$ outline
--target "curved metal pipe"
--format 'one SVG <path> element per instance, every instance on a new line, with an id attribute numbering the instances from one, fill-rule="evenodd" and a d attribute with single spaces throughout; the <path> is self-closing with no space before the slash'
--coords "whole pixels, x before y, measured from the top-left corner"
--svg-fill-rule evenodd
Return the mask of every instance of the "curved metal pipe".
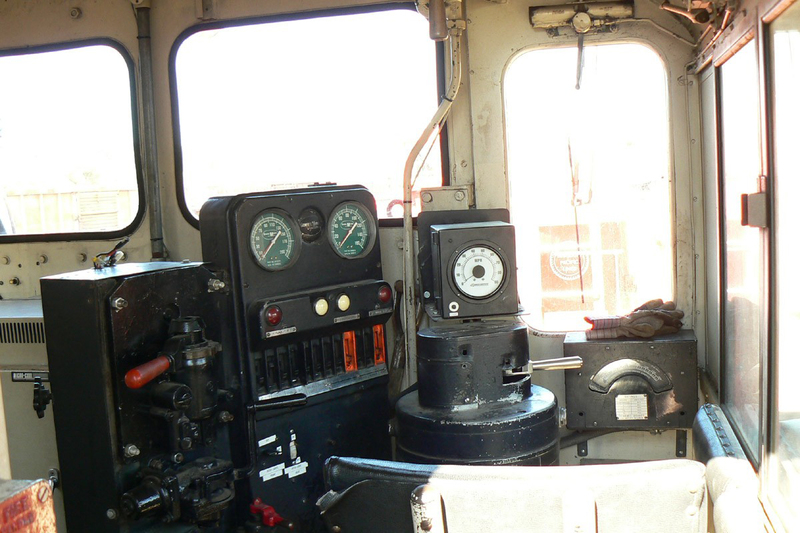
<path id="1" fill-rule="evenodd" d="M 413 166 L 422 150 L 434 133 L 438 133 L 451 108 L 453 102 L 458 92 L 461 81 L 461 30 L 453 27 L 450 31 L 451 55 L 452 65 L 451 82 L 448 90 L 430 122 L 425 128 L 410 153 L 405 164 L 403 184 L 404 189 L 403 204 L 403 252 L 404 256 L 403 273 L 406 360 L 409 364 L 416 359 L 416 305 L 415 301 L 416 275 L 414 256 L 413 223 L 412 218 L 412 180 Z"/>

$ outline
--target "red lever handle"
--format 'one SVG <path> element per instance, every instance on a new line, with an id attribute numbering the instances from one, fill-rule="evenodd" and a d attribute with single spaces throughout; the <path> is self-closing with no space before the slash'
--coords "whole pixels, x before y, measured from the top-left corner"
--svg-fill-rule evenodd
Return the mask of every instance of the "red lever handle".
<path id="1" fill-rule="evenodd" d="M 279 515 L 272 506 L 266 505 L 260 498 L 256 498 L 250 506 L 250 511 L 261 518 L 263 525 L 271 527 L 274 527 L 284 521 L 284 518 Z"/>
<path id="2" fill-rule="evenodd" d="M 165 356 L 160 356 L 156 358 L 130 370 L 126 374 L 124 379 L 127 386 L 132 389 L 138 389 L 145 385 L 169 369 L 171 363 L 169 358 Z"/>

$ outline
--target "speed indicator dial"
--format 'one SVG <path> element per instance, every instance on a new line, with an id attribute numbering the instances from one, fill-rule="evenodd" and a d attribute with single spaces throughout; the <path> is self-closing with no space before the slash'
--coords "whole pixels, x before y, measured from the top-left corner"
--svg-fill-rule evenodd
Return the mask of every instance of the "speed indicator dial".
<path id="1" fill-rule="evenodd" d="M 472 245 L 460 252 L 454 261 L 452 275 L 455 286 L 463 295 L 473 299 L 483 299 L 491 297 L 500 290 L 504 283 L 506 274 L 503 261 L 499 254 L 493 249 L 484 245 Z"/>
<path id="2" fill-rule="evenodd" d="M 329 229 L 328 234 L 331 245 L 336 253 L 340 256 L 347 259 L 354 259 L 366 256 L 372 249 L 375 242 L 377 230 L 374 217 L 365 206 L 357 202 L 346 202 L 336 206 L 329 219 Z"/>
<path id="3" fill-rule="evenodd" d="M 276 271 L 285 269 L 292 265 L 299 255 L 298 229 L 295 224 L 287 214 L 279 210 L 267 210 L 257 216 L 251 228 L 249 242 L 251 252 L 259 266 L 269 271 Z"/>

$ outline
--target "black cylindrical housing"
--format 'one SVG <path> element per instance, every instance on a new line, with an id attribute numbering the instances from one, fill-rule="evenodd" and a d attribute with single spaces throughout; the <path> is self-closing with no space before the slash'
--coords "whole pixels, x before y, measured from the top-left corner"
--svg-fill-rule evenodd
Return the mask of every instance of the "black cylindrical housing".
<path id="1" fill-rule="evenodd" d="M 520 323 L 490 322 L 486 323 L 468 323 L 423 329 L 418 332 L 418 376 L 419 404 L 428 407 L 450 407 L 498 401 L 513 394 L 529 395 L 530 380 L 514 380 L 504 383 L 503 370 L 525 366 L 529 358 L 527 328 Z"/>
<path id="2" fill-rule="evenodd" d="M 431 464 L 518 465 L 555 465 L 559 460 L 557 403 L 554 395 L 546 389 L 533 385 L 530 396 L 519 401 L 506 401 L 450 409 L 421 407 L 416 391 L 408 394 L 397 402 L 397 458 L 402 461 Z"/>

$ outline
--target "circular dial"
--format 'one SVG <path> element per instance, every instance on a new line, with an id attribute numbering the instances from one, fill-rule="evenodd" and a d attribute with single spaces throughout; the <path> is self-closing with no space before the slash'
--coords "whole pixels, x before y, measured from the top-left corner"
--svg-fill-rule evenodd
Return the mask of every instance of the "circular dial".
<path id="1" fill-rule="evenodd" d="M 250 234 L 250 249 L 258 264 L 263 268 L 270 271 L 282 270 L 290 266 L 297 259 L 300 250 L 297 239 L 297 231 L 294 224 L 286 213 L 276 210 L 268 210 L 259 214 L 253 224 Z"/>
<path id="2" fill-rule="evenodd" d="M 456 288 L 467 297 L 475 299 L 483 299 L 494 295 L 501 287 L 505 280 L 505 273 L 503 260 L 497 252 L 491 248 L 484 245 L 472 245 L 460 252 L 453 263 L 453 278 Z"/>
<path id="3" fill-rule="evenodd" d="M 368 208 L 357 202 L 345 202 L 336 207 L 329 219 L 329 236 L 331 244 L 338 255 L 347 259 L 353 259 L 365 256 L 370 252 L 375 242 L 376 228 L 374 219 Z"/>

